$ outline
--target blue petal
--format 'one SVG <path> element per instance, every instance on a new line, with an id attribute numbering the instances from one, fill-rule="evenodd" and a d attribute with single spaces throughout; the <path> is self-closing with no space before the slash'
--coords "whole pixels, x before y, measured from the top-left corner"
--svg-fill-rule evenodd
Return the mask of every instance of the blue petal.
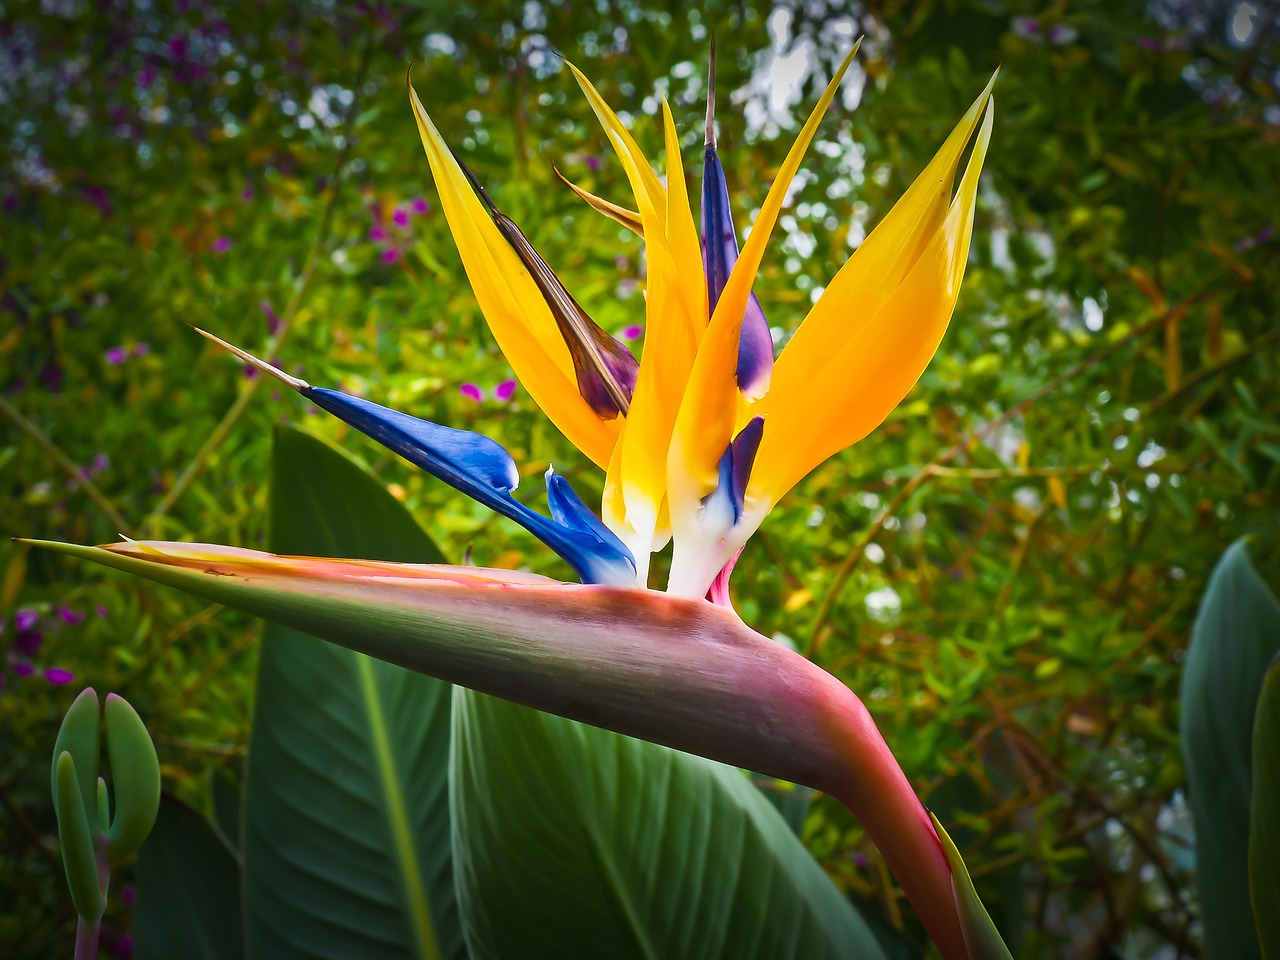
<path id="1" fill-rule="evenodd" d="M 709 311 L 713 313 L 739 255 L 739 251 L 724 173 L 714 145 L 707 145 L 704 152 L 704 166 L 702 208 L 703 253 L 708 293 Z M 743 316 L 736 372 L 739 388 L 750 397 L 757 398 L 767 390 L 774 362 L 772 338 L 766 318 L 755 294 L 751 292 Z"/>
<path id="2" fill-rule="evenodd" d="M 764 421 L 763 417 L 757 416 L 744 427 L 726 449 L 718 465 L 719 477 L 717 488 L 707 499 L 716 498 L 727 500 L 732 512 L 733 524 L 740 520 L 744 508 L 746 488 L 762 436 Z"/>
<path id="3" fill-rule="evenodd" d="M 512 458 L 498 443 L 481 435 L 432 423 L 332 389 L 305 386 L 299 391 L 311 401 L 420 468 L 524 527 L 569 563 L 584 582 L 633 586 L 637 569 L 630 551 L 594 516 L 563 478 L 548 473 L 548 497 L 554 520 L 537 513 L 510 496 L 518 482 L 518 471 Z"/>

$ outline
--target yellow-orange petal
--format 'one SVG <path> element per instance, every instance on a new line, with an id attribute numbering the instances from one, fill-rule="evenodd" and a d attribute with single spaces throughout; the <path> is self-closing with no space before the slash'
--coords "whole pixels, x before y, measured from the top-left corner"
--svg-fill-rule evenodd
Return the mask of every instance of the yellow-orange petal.
<path id="1" fill-rule="evenodd" d="M 944 220 L 950 203 L 955 174 L 964 151 L 982 117 L 996 79 L 998 70 L 921 174 L 839 270 L 780 355 L 775 366 L 769 406 L 786 406 L 803 391 L 816 373 L 832 360 L 841 346 L 855 338 L 907 275 Z"/>
<path id="2" fill-rule="evenodd" d="M 497 342 L 531 397 L 571 442 L 602 468 L 608 464 L 623 418 L 601 420 L 579 393 L 571 356 L 545 300 L 515 252 L 498 231 L 410 84 L 409 94 L 420 136 L 440 195 L 441 205 L 479 305 Z"/>
<path id="3" fill-rule="evenodd" d="M 701 269 L 701 249 L 687 191 L 678 137 L 670 109 L 663 98 L 667 182 L 667 198 L 663 234 L 659 239 L 647 234 L 646 334 L 645 347 L 629 414 L 629 426 L 620 443 L 623 451 L 619 478 L 630 526 L 640 535 L 652 541 L 657 534 L 666 493 L 666 466 L 672 431 L 707 316 L 706 288 Z"/>
<path id="4" fill-rule="evenodd" d="M 799 390 L 783 399 L 772 394 L 767 399 L 766 429 L 747 494 L 769 503 L 775 502 L 807 472 L 833 454 L 857 442 L 878 426 L 914 385 L 936 351 L 952 315 L 967 262 L 978 181 L 990 141 L 994 115 L 994 100 L 989 100 L 966 171 L 948 213 L 904 279 L 880 307 Z M 848 304 L 849 311 L 861 310 L 860 301 Z"/>

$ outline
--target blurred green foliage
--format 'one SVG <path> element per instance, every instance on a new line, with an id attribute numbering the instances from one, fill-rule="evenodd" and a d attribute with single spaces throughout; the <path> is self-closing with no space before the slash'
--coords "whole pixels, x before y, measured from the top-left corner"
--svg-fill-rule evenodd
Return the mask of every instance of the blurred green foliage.
<path id="1" fill-rule="evenodd" d="M 483 324 L 437 205 L 403 90 L 406 66 L 440 129 L 603 327 L 616 332 L 643 321 L 641 245 L 557 183 L 552 167 L 612 200 L 626 202 L 625 180 L 557 53 L 581 65 L 656 156 L 658 88 L 671 98 L 696 182 L 709 30 L 719 37 L 720 146 L 741 229 L 748 224 L 803 115 L 854 35 L 867 35 L 846 95 L 824 124 L 755 289 L 784 339 L 816 293 L 916 174 L 998 64 L 997 115 L 965 285 L 949 334 L 920 384 L 878 432 L 815 472 L 778 506 L 735 574 L 736 602 L 749 624 L 794 643 L 862 695 L 920 793 L 949 827 L 993 916 L 1020 957 L 1195 955 L 1201 941 L 1177 722 L 1180 664 L 1199 596 L 1218 555 L 1243 532 L 1275 534 L 1280 483 L 1275 159 L 1280 133 L 1275 11 L 1210 0 L 805 4 L 614 2 L 501 4 L 19 0 L 0 15 L 0 615 L 4 618 L 0 739 L 0 954 L 19 958 L 69 954 L 75 919 L 63 888 L 46 770 L 58 720 L 80 684 L 123 691 L 148 721 L 170 789 L 208 810 L 210 777 L 244 753 L 259 625 L 171 592 L 23 550 L 9 535 L 103 542 L 122 534 L 261 545 L 272 423 L 292 420 L 364 457 L 451 557 L 568 576 L 529 536 L 240 369 L 186 328 L 194 322 L 259 352 L 278 348 L 284 368 L 427 418 L 494 435 L 532 478 L 552 460 L 592 502 L 602 481 L 520 392 L 503 401 L 493 391 L 512 375 Z M 874 850 L 842 808 L 819 797 L 806 821 L 804 840 L 839 884 L 878 903 L 887 922 L 921 935 Z M 123 895 L 104 920 L 104 949 L 123 953 L 132 919 Z"/>

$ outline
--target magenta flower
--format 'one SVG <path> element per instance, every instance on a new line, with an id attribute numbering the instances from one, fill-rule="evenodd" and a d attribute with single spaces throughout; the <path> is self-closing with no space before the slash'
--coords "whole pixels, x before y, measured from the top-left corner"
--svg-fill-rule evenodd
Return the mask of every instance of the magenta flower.
<path id="1" fill-rule="evenodd" d="M 75 679 L 75 675 L 71 672 L 61 668 L 53 667 L 45 670 L 44 674 L 45 678 L 51 685 L 58 686 L 62 686 L 71 682 Z"/>
<path id="2" fill-rule="evenodd" d="M 397 227 L 404 228 L 408 228 L 410 220 L 408 212 L 402 208 L 398 208 L 393 212 L 392 220 Z"/>
<path id="3" fill-rule="evenodd" d="M 232 245 L 232 241 L 229 237 L 221 236 L 214 241 L 212 245 L 213 251 L 220 254 L 228 251 Z"/>
<path id="4" fill-rule="evenodd" d="M 506 379 L 493 388 L 493 395 L 495 399 L 501 402 L 505 402 L 511 399 L 517 388 L 517 381 L 513 379 Z"/>
<path id="5" fill-rule="evenodd" d="M 380 242 L 387 239 L 387 233 L 384 227 L 380 224 L 376 224 L 368 231 L 368 239 L 373 242 Z"/>
<path id="6" fill-rule="evenodd" d="M 107 363 L 114 366 L 118 366 L 124 363 L 128 358 L 128 351 L 123 347 L 118 346 L 110 348 L 105 351 L 104 357 Z"/>
<path id="7" fill-rule="evenodd" d="M 149 344 L 145 342 L 140 342 L 134 346 L 132 352 L 134 357 L 139 358 L 147 356 L 150 352 Z"/>
<path id="8" fill-rule="evenodd" d="M 423 198 L 419 197 L 412 201 L 411 208 L 411 212 L 415 215 L 425 215 L 430 211 L 430 207 L 427 201 Z"/>
<path id="9" fill-rule="evenodd" d="M 383 263 L 389 264 L 393 264 L 399 261 L 401 257 L 401 252 L 397 249 L 393 248 L 389 248 L 382 251 L 380 257 Z"/>
<path id="10" fill-rule="evenodd" d="M 641 325 L 631 325 L 624 328 L 621 332 L 622 339 L 632 341 L 639 339 L 643 334 L 645 328 Z"/>
<path id="11" fill-rule="evenodd" d="M 86 615 L 82 612 L 66 606 L 60 606 L 58 609 L 58 614 L 62 621 L 69 626 L 77 626 L 84 622 Z"/>
<path id="12" fill-rule="evenodd" d="M 268 300 L 262 300 L 259 304 L 259 308 L 265 316 L 267 323 L 268 332 L 271 336 L 275 336 L 279 331 L 282 321 L 275 312 L 271 304 Z"/>
<path id="13" fill-rule="evenodd" d="M 38 623 L 39 619 L 38 615 L 34 610 L 26 609 L 22 609 L 17 612 L 15 616 L 15 629 L 20 632 L 33 629 Z"/>
<path id="14" fill-rule="evenodd" d="M 478 402 L 482 401 L 485 395 L 483 389 L 474 383 L 463 383 L 459 388 L 459 393 L 464 397 L 473 401 Z"/>

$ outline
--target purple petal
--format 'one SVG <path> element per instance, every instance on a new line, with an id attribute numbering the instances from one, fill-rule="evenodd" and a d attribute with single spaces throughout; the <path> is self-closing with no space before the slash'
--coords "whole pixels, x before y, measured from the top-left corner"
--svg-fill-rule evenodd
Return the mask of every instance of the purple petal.
<path id="1" fill-rule="evenodd" d="M 414 215 L 424 215 L 430 212 L 430 206 L 424 198 L 416 198 L 411 205 L 411 210 Z"/>
<path id="2" fill-rule="evenodd" d="M 100 603 L 95 606 L 95 611 L 98 617 L 102 619 L 106 619 L 108 615 L 107 607 Z"/>
<path id="3" fill-rule="evenodd" d="M 483 400 L 485 395 L 483 389 L 474 383 L 463 383 L 459 388 L 460 395 L 468 399 L 478 402 Z"/>
<path id="4" fill-rule="evenodd" d="M 380 258 L 385 264 L 393 264 L 399 261 L 401 256 L 400 251 L 394 248 L 389 248 L 382 251 Z"/>
<path id="5" fill-rule="evenodd" d="M 404 228 L 408 228 L 410 220 L 408 212 L 402 208 L 397 208 L 393 214 L 392 220 L 397 227 Z"/>
<path id="6" fill-rule="evenodd" d="M 1029 16 L 1016 16 L 1011 22 L 1011 27 L 1014 32 L 1022 37 L 1031 39 L 1039 38 L 1041 34 L 1041 30 L 1040 26 L 1036 20 Z"/>
<path id="7" fill-rule="evenodd" d="M 628 341 L 634 341 L 643 336 L 644 330 L 643 325 L 632 325 L 625 328 L 621 331 L 621 338 Z"/>
<path id="8" fill-rule="evenodd" d="M 100 473 L 110 467 L 110 458 L 104 453 L 97 453 L 94 457 L 91 463 L 91 470 L 95 473 Z"/>
<path id="9" fill-rule="evenodd" d="M 501 402 L 505 402 L 511 399 L 517 388 L 517 381 L 513 379 L 508 379 L 500 383 L 494 387 L 493 392 L 494 398 Z"/>
<path id="10" fill-rule="evenodd" d="M 39 618 L 36 611 L 28 609 L 20 609 L 15 616 L 15 626 L 16 630 L 21 631 L 31 630 L 38 624 Z"/>
<path id="11" fill-rule="evenodd" d="M 32 676 L 35 672 L 35 667 L 29 663 L 20 661 L 13 664 L 14 673 L 18 676 L 23 677 L 27 677 Z"/>
<path id="12" fill-rule="evenodd" d="M 379 242 L 386 239 L 387 233 L 384 227 L 379 224 L 372 227 L 368 233 L 368 239 L 373 242 Z"/>
<path id="13" fill-rule="evenodd" d="M 75 679 L 75 675 L 71 672 L 61 668 L 53 667 L 45 670 L 44 677 L 51 685 L 58 686 L 62 686 L 71 682 Z"/>
<path id="14" fill-rule="evenodd" d="M 150 347 L 148 343 L 144 342 L 140 342 L 134 346 L 132 352 L 134 357 L 140 358 L 147 356 L 150 352 Z"/>
<path id="15" fill-rule="evenodd" d="M 213 251 L 217 253 L 225 253 L 232 247 L 232 241 L 229 237 L 223 236 L 218 238 L 213 242 L 212 247 Z"/>
<path id="16" fill-rule="evenodd" d="M 128 359 L 128 354 L 124 347 L 112 347 L 105 351 L 104 358 L 110 364 L 116 366 L 123 364 Z"/>

